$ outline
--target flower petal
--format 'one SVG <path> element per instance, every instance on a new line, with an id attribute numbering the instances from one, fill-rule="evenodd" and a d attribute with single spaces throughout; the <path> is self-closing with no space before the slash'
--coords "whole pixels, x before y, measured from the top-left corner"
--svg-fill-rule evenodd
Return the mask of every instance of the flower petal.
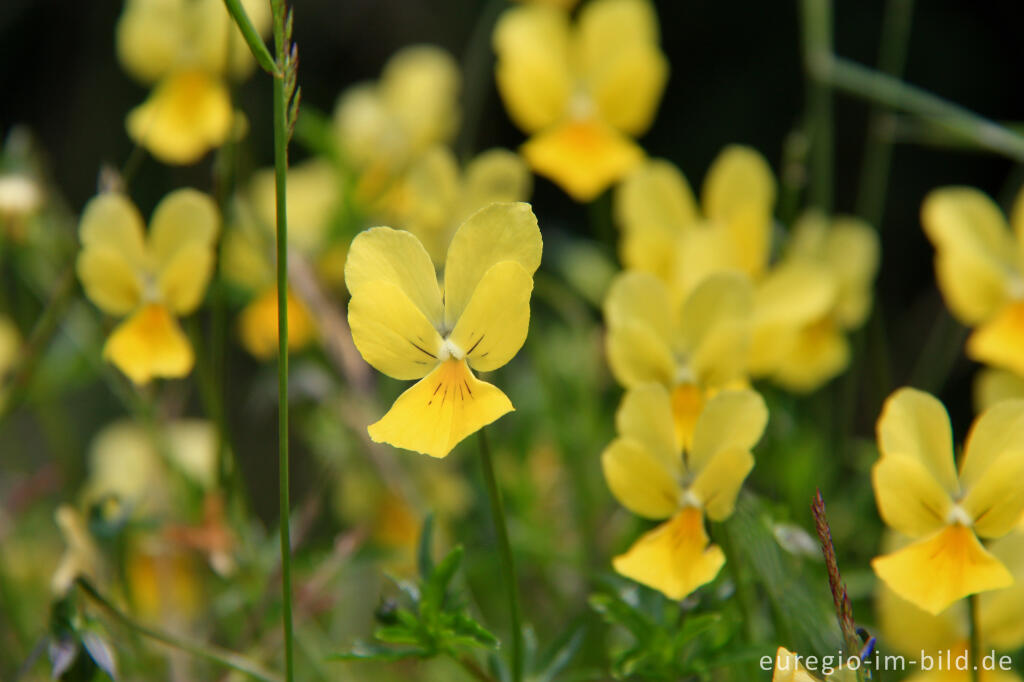
<path id="1" fill-rule="evenodd" d="M 611 327 L 631 322 L 647 326 L 666 344 L 670 343 L 673 323 L 668 291 L 663 283 L 650 273 L 627 270 L 617 275 L 610 286 L 603 306 L 606 323 Z"/>
<path id="2" fill-rule="evenodd" d="M 702 204 L 705 216 L 713 221 L 728 223 L 740 212 L 754 209 L 762 214 L 771 215 L 776 197 L 776 183 L 770 167 L 762 155 L 752 148 L 731 144 L 719 154 L 708 171 L 702 189 Z"/>
<path id="3" fill-rule="evenodd" d="M 872 479 L 879 513 L 887 525 L 910 537 L 920 537 L 936 531 L 946 525 L 946 520 L 953 504 L 949 494 L 920 459 L 898 452 L 883 455 L 872 468 Z"/>
<path id="4" fill-rule="evenodd" d="M 1024 452 L 1024 400 L 1009 400 L 1000 403 L 987 410 L 977 417 L 967 437 L 960 469 L 960 481 L 962 486 L 968 490 L 986 476 L 997 461 L 1008 452 Z"/>
<path id="5" fill-rule="evenodd" d="M 427 45 L 414 45 L 402 49 L 390 58 L 381 75 L 379 86 L 380 95 L 388 110 L 399 122 L 408 140 L 410 157 L 422 152 L 432 145 L 450 141 L 458 127 L 460 116 L 457 98 L 461 83 L 461 72 L 458 65 L 449 53 L 435 46 Z"/>
<path id="6" fill-rule="evenodd" d="M 697 286 L 684 302 L 681 315 L 681 349 L 689 359 L 689 364 L 701 386 L 720 386 L 744 377 L 747 369 L 754 296 L 752 284 L 745 275 L 735 272 L 721 272 L 710 276 Z"/>
<path id="7" fill-rule="evenodd" d="M 662 457 L 648 450 L 644 444 L 627 437 L 620 437 L 613 441 L 602 454 L 601 462 L 606 482 L 613 495 L 625 507 L 637 515 L 652 519 L 665 519 L 677 511 L 680 491 L 673 471 L 667 467 Z"/>
<path id="8" fill-rule="evenodd" d="M 644 152 L 636 143 L 606 124 L 592 119 L 583 119 L 569 121 L 535 134 L 519 150 L 535 172 L 552 180 L 578 202 L 588 202 L 639 165 L 644 160 Z"/>
<path id="9" fill-rule="evenodd" d="M 948 415 L 943 404 L 929 394 L 912 388 L 902 388 L 893 393 L 887 400 L 877 423 L 877 436 L 879 449 L 883 457 L 896 454 L 908 456 L 919 461 L 923 466 L 950 496 L 957 496 L 959 488 L 954 462 L 951 428 Z"/>
<path id="10" fill-rule="evenodd" d="M 735 506 L 735 502 L 744 481 L 754 466 L 754 459 L 749 450 L 736 448 L 718 450 L 714 456 L 704 464 L 689 490 L 702 504 L 705 512 L 711 521 L 723 521 L 731 515 Z"/>
<path id="11" fill-rule="evenodd" d="M 1024 603 L 1024 534 L 1013 533 L 992 543 L 990 549 L 993 555 L 1003 563 L 1015 578 L 1014 586 L 1005 589 L 991 592 L 981 595 L 979 601 L 979 628 L 984 634 L 986 645 L 1001 651 L 1015 650 L 1024 645 L 1024 619 L 1020 618 L 1021 608 Z"/>
<path id="12" fill-rule="evenodd" d="M 648 382 L 656 382 L 670 387 L 675 381 L 676 368 L 671 349 L 665 340 L 654 331 L 650 326 L 639 321 L 628 320 L 612 326 L 608 331 L 606 338 L 606 351 L 608 364 L 617 381 L 623 386 L 629 388 Z"/>
<path id="13" fill-rule="evenodd" d="M 504 365 L 512 359 L 522 346 L 528 334 L 530 315 L 530 298 L 533 286 L 532 276 L 517 261 L 503 261 L 492 266 L 479 282 L 472 297 L 451 334 L 450 339 L 455 345 L 464 350 L 470 366 L 477 371 L 491 371 Z"/>
<path id="14" fill-rule="evenodd" d="M 401 288 L 393 281 L 377 280 L 359 288 L 352 296 L 349 304 L 348 319 L 355 345 L 365 360 L 375 368 L 393 378 L 406 380 L 422 378 L 437 365 L 442 341 L 436 329 Z"/>
<path id="15" fill-rule="evenodd" d="M 871 310 L 871 287 L 878 269 L 880 249 L 877 231 L 865 222 L 854 218 L 836 218 L 828 235 L 825 246 L 825 259 L 838 281 L 838 295 L 834 314 L 839 324 L 848 329 L 856 327 L 863 323 Z"/>
<path id="16" fill-rule="evenodd" d="M 411 233 L 384 227 L 375 227 L 358 234 L 352 241 L 345 267 L 345 283 L 354 298 L 365 289 L 374 287 L 380 281 L 390 282 L 399 288 L 435 328 L 442 326 L 443 316 L 442 299 L 435 272 L 429 256 L 419 241 Z"/>
<path id="17" fill-rule="evenodd" d="M 271 286 L 251 301 L 241 312 L 238 319 L 239 335 L 242 344 L 249 353 L 260 359 L 267 360 L 276 356 L 278 351 L 278 311 L 276 286 Z M 290 352 L 301 350 L 312 341 L 316 334 L 316 327 L 310 313 L 301 300 L 290 291 L 287 295 L 288 331 L 288 348 Z"/>
<path id="18" fill-rule="evenodd" d="M 403 393 L 381 420 L 369 426 L 368 433 L 373 440 L 436 457 L 444 457 L 463 439 L 514 409 L 507 397 L 496 386 L 477 380 L 464 361 L 450 360 L 440 364 L 428 375 Z"/>
<path id="19" fill-rule="evenodd" d="M 820 321 L 806 326 L 797 332 L 788 350 L 779 359 L 771 377 L 775 383 L 794 393 L 809 393 L 816 390 L 843 371 L 849 365 L 850 355 L 850 347 L 846 337 L 830 318 L 824 318 Z"/>
<path id="20" fill-rule="evenodd" d="M 721 391 L 708 400 L 697 421 L 694 433 L 693 444 L 687 460 L 689 471 L 699 472 L 711 463 L 718 453 L 728 450 L 750 451 L 760 439 L 768 420 L 768 411 L 763 399 L 757 392 L 749 389 Z"/>
<path id="21" fill-rule="evenodd" d="M 148 242 L 149 252 L 156 270 L 159 288 L 164 301 L 175 314 L 187 314 L 198 306 L 206 289 L 213 269 L 214 251 L 213 247 L 219 228 L 219 213 L 213 200 L 207 195 L 191 189 L 181 189 L 168 194 L 157 206 L 152 217 Z"/>
<path id="22" fill-rule="evenodd" d="M 971 594 L 1007 587 L 1013 584 L 1013 577 L 1002 563 L 982 546 L 971 529 L 954 524 L 897 552 L 875 558 L 871 563 L 875 573 L 898 595 L 931 614 L 938 614 L 958 600 Z"/>
<path id="23" fill-rule="evenodd" d="M 489 204 L 499 202 L 518 202 L 528 200 L 532 187 L 532 174 L 521 157 L 513 152 L 505 149 L 495 148 L 483 152 L 474 158 L 465 168 L 462 194 L 456 212 L 458 221 L 463 221 L 475 212 Z"/>
<path id="24" fill-rule="evenodd" d="M 185 3 L 173 1 L 154 2 L 150 0 L 132 0 L 127 2 L 116 26 L 116 44 L 119 61 L 132 76 L 145 83 L 155 82 L 172 71 L 179 63 L 181 46 L 186 44 L 189 29 L 188 16 Z"/>
<path id="25" fill-rule="evenodd" d="M 1010 371 L 987 368 L 982 368 L 975 376 L 973 391 L 974 397 L 974 409 L 976 413 L 981 413 L 1003 400 L 1024 399 L 1024 377 Z"/>
<path id="26" fill-rule="evenodd" d="M 716 577 L 725 561 L 724 555 L 719 547 L 710 544 L 704 528 L 702 515 L 698 509 L 690 507 L 682 510 L 670 520 L 645 534 L 624 554 L 613 558 L 613 566 L 618 573 L 661 592 L 670 599 L 680 600 Z"/>
<path id="27" fill-rule="evenodd" d="M 629 390 L 625 393 L 615 416 L 616 430 L 621 437 L 632 440 L 644 447 L 648 453 L 656 458 L 667 472 L 676 479 L 682 474 L 681 463 L 681 444 L 675 433 L 669 395 L 663 386 L 659 384 L 648 383 Z"/>
<path id="28" fill-rule="evenodd" d="M 159 160 L 167 164 L 188 165 L 196 162 L 210 150 L 223 144 L 229 136 L 235 123 L 235 118 L 226 84 L 203 71 L 192 70 L 173 73 L 157 85 L 147 100 L 129 113 L 126 122 L 127 131 L 132 140 L 144 147 Z"/>
<path id="29" fill-rule="evenodd" d="M 186 376 L 191 370 L 194 363 L 194 354 L 188 339 L 177 322 L 163 305 L 151 304 L 142 308 L 115 329 L 104 346 L 103 357 L 115 365 L 136 384 L 144 384 L 156 377 L 176 378 Z"/>
<path id="30" fill-rule="evenodd" d="M 444 319 L 446 328 L 452 329 L 469 303 L 480 281 L 492 266 L 503 261 L 516 261 L 532 276 L 541 263 L 542 241 L 536 218 L 528 203 L 496 203 L 481 209 L 468 218 L 459 228 L 450 244 L 444 274 Z"/>
<path id="31" fill-rule="evenodd" d="M 493 32 L 493 44 L 497 56 L 496 73 L 497 86 L 510 116 L 517 126 L 529 134 L 553 125 L 564 116 L 568 108 L 571 90 L 571 77 L 569 69 L 569 25 L 568 14 L 555 8 L 533 4 L 505 11 L 499 19 Z"/>
<path id="32" fill-rule="evenodd" d="M 414 161 L 388 197 L 389 210 L 398 226 L 412 232 L 423 244 L 435 264 L 443 268 L 448 246 L 457 224 L 453 224 L 456 203 L 461 193 L 458 164 L 453 153 L 446 147 L 438 145 L 427 150 Z"/>
<path id="33" fill-rule="evenodd" d="M 1021 351 L 1024 346 L 1024 302 L 1016 302 L 1005 306 L 994 315 L 977 327 L 967 340 L 966 352 L 969 357 L 981 363 L 1010 370 L 1020 375 L 1024 375 L 1024 355 Z"/>
<path id="34" fill-rule="evenodd" d="M 603 120 L 625 133 L 635 136 L 647 130 L 655 115 L 668 75 L 668 62 L 658 47 L 658 25 L 653 6 L 644 0 L 599 0 L 588 4 L 580 11 L 576 46 L 583 77 Z"/>
<path id="35" fill-rule="evenodd" d="M 93 198 L 84 208 L 79 228 L 79 234 L 82 247 L 76 263 L 77 273 L 86 293 L 95 304 L 110 314 L 123 315 L 133 310 L 141 301 L 142 283 L 139 273 L 146 263 L 143 220 L 132 202 L 121 194 L 105 193 Z"/>
<path id="36" fill-rule="evenodd" d="M 1024 441 L 1018 440 L 1016 444 L 1017 450 L 1005 452 L 994 460 L 969 486 L 964 482 L 966 494 L 961 504 L 974 521 L 974 528 L 980 537 L 997 538 L 1006 535 L 1019 523 L 1024 512 L 1024 495 L 1021 495 L 1020 483 L 1024 478 Z M 1016 401 L 1019 409 L 1024 407 L 1024 401 Z M 1019 425 L 1017 431 L 1019 437 L 1020 431 Z"/>

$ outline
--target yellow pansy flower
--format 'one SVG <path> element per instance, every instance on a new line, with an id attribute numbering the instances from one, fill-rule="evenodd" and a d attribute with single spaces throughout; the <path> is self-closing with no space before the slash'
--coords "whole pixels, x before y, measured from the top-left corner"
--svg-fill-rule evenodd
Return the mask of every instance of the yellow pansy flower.
<path id="1" fill-rule="evenodd" d="M 338 99 L 333 116 L 334 131 L 346 162 L 361 175 L 357 190 L 360 197 L 368 202 L 376 198 L 408 163 L 434 145 L 451 141 L 457 131 L 460 120 L 458 98 L 461 85 L 461 73 L 455 60 L 444 50 L 431 45 L 415 45 L 401 49 L 388 60 L 378 81 L 358 84 L 346 90 Z"/>
<path id="2" fill-rule="evenodd" d="M 533 276 L 541 261 L 542 241 L 535 217 L 528 203 L 488 205 L 468 218 L 451 239 L 441 287 L 424 246 L 410 233 L 381 226 L 360 233 L 352 242 L 345 271 L 350 296 L 348 319 L 355 344 L 367 363 L 395 379 L 419 381 L 401 395 L 383 418 L 369 427 L 369 436 L 376 441 L 442 458 L 464 438 L 513 409 L 509 399 L 497 388 L 476 378 L 471 369 L 487 372 L 503 366 L 518 352 L 528 333 Z"/>
<path id="3" fill-rule="evenodd" d="M 76 265 L 79 278 L 88 297 L 107 314 L 129 317 L 112 332 L 104 347 L 103 355 L 137 384 L 143 384 L 155 377 L 183 377 L 191 371 L 194 361 L 193 348 L 175 318 L 195 310 L 202 301 L 213 269 L 214 245 L 219 228 L 219 214 L 212 198 L 190 188 L 169 193 L 155 208 L 147 237 L 141 215 L 128 197 L 115 193 L 102 194 L 90 200 L 84 209 L 79 228 L 82 246 Z"/>
<path id="4" fill-rule="evenodd" d="M 784 262 L 802 262 L 825 267 L 835 281 L 834 300 L 821 316 L 795 329 L 790 349 L 781 355 L 771 376 L 773 381 L 791 391 L 808 392 L 816 389 L 845 369 L 849 362 L 850 350 L 846 333 L 862 325 L 871 311 L 872 299 L 872 285 L 878 268 L 879 246 L 876 232 L 866 223 L 856 218 L 839 217 L 829 222 L 821 213 L 807 213 L 796 222 L 787 242 Z"/>
<path id="5" fill-rule="evenodd" d="M 668 76 L 668 62 L 658 46 L 659 30 L 655 8 L 645 0 L 596 0 L 583 7 L 574 26 L 566 9 L 539 3 L 509 9 L 497 20 L 492 41 L 497 55 L 496 82 L 511 120 L 531 137 L 520 150 L 534 171 L 551 179 L 577 200 L 588 202 L 643 161 L 644 151 L 632 140 L 651 126 Z"/>
<path id="6" fill-rule="evenodd" d="M 967 595 L 1010 586 L 1014 580 L 1004 564 L 983 546 L 977 536 L 994 540 L 1012 531 L 1024 510 L 1024 401 L 1004 401 L 980 415 L 972 426 L 958 471 L 954 463 L 952 434 L 948 416 L 942 404 L 927 393 L 905 387 L 890 396 L 878 421 L 878 444 L 881 457 L 871 470 L 878 510 L 888 526 L 916 541 L 903 549 L 876 558 L 871 562 L 876 574 L 900 596 L 934 615 Z"/>
<path id="7" fill-rule="evenodd" d="M 966 352 L 969 357 L 983 363 L 1024 375 L 1024 241 L 1024 192 L 1019 193 L 1011 214 L 1011 228 L 999 207 L 984 193 L 969 187 L 951 187 L 932 191 L 922 205 L 922 221 L 925 232 L 935 247 L 935 267 L 938 284 L 948 308 L 958 320 L 974 329 L 967 341 Z"/>
<path id="8" fill-rule="evenodd" d="M 800 663 L 801 657 L 785 648 L 780 646 L 777 650 L 773 671 L 772 682 L 819 682 L 820 678 L 813 675 Z M 857 672 L 849 667 L 831 666 L 831 670 L 827 673 L 822 669 L 823 678 L 828 682 L 857 682 Z M 821 663 L 821 657 L 816 657 L 817 662 Z"/>
<path id="9" fill-rule="evenodd" d="M 475 211 L 491 203 L 525 201 L 529 196 L 532 178 L 521 158 L 505 149 L 494 149 L 483 152 L 468 163 L 464 171 L 460 171 L 454 155 L 448 147 L 434 146 L 414 161 L 382 201 L 385 220 L 399 228 L 408 230 L 419 238 L 437 267 L 443 266 L 449 242 L 458 226 Z"/>
<path id="10" fill-rule="evenodd" d="M 646 384 L 627 391 L 616 415 L 617 437 L 602 454 L 602 466 L 609 489 L 624 507 L 645 518 L 669 520 L 643 535 L 626 553 L 612 560 L 616 572 L 662 592 L 671 599 L 681 599 L 716 577 L 726 558 L 720 548 L 710 544 L 704 526 L 704 516 L 719 522 L 731 516 L 739 489 L 755 462 L 750 450 L 760 438 L 769 417 L 763 399 L 753 390 L 723 391 L 710 398 L 697 419 L 691 444 L 686 445 L 678 437 L 669 393 L 660 384 Z"/>
<path id="11" fill-rule="evenodd" d="M 935 658 L 949 651 L 953 661 L 969 652 L 970 624 L 966 602 L 960 601 L 936 616 L 923 610 L 881 585 L 877 602 L 882 641 L 887 650 L 919 657 L 922 652 Z M 1024 534 L 1014 532 L 992 543 L 990 547 L 992 554 L 1008 568 L 1015 580 L 1014 586 L 978 595 L 977 621 L 980 649 L 977 655 L 988 655 L 991 651 L 1008 652 L 1018 650 L 1024 642 Z M 907 678 L 908 682 L 970 682 L 971 670 L 920 671 Z M 1019 682 L 1020 677 L 1008 671 L 979 669 L 980 679 L 990 682 Z M 969 665 L 982 665 L 982 661 L 967 661 Z"/>
<path id="12" fill-rule="evenodd" d="M 196 162 L 210 150 L 224 144 L 237 124 L 225 78 L 241 78 L 250 73 L 255 64 L 248 47 L 221 0 L 128 0 L 117 25 L 116 36 L 118 57 L 127 71 L 140 82 L 155 85 L 148 99 L 129 113 L 126 124 L 129 136 L 164 163 L 185 165 Z M 270 28 L 269 4 L 258 0 L 242 0 L 242 4 L 259 33 L 265 34 Z"/>
<path id="13" fill-rule="evenodd" d="M 710 276 L 694 289 L 681 306 L 674 306 L 666 286 L 649 272 L 627 271 L 617 276 L 610 287 L 604 307 L 607 326 L 606 347 L 608 362 L 614 376 L 627 389 L 655 381 L 669 391 L 676 436 L 685 447 L 689 447 L 697 417 L 708 397 L 723 388 L 742 386 L 746 379 L 747 360 L 753 308 L 753 288 L 746 276 L 737 272 L 721 272 Z"/>

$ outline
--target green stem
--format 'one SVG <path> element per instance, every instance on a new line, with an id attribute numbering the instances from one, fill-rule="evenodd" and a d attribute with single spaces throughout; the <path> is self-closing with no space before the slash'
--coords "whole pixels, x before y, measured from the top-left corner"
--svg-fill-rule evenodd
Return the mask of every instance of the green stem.
<path id="1" fill-rule="evenodd" d="M 257 663 L 238 654 L 216 646 L 193 642 L 183 638 L 145 626 L 121 611 L 105 597 L 86 579 L 79 577 L 75 583 L 89 598 L 105 610 L 108 614 L 135 633 L 200 658 L 248 675 L 264 682 L 281 682 L 281 677 L 265 669 Z"/>
<path id="2" fill-rule="evenodd" d="M 285 37 L 285 0 L 272 0 L 274 45 L 277 61 L 277 71 L 273 81 L 274 154 L 275 160 L 276 224 L 277 287 L 278 307 L 278 390 L 279 412 L 279 488 L 280 548 L 282 564 L 282 616 L 284 633 L 285 667 L 286 681 L 294 681 L 294 649 L 292 607 L 289 468 L 288 363 L 288 316 L 287 312 L 288 268 L 287 215 L 286 194 L 289 132 L 288 111 L 289 89 L 285 79 L 287 52 L 290 39 Z M 232 0 L 226 0 L 230 7 Z"/>
<path id="3" fill-rule="evenodd" d="M 830 83 L 818 75 L 817 63 L 830 60 L 832 53 L 832 0 L 801 0 L 803 25 L 804 61 L 807 74 L 807 125 L 810 144 L 810 174 L 809 187 L 811 204 L 827 213 L 832 212 L 833 200 L 834 130 L 832 93 Z"/>
<path id="4" fill-rule="evenodd" d="M 239 28 L 254 57 L 263 69 L 277 80 L 281 78 L 281 71 L 279 67 L 280 62 L 280 50 L 278 54 L 279 59 L 276 63 L 242 6 L 239 0 L 224 0 L 226 8 Z M 277 37 L 276 22 L 277 7 L 280 3 L 274 1 L 275 11 L 275 41 Z"/>
<path id="5" fill-rule="evenodd" d="M 492 456 L 485 430 L 481 429 L 479 433 L 481 460 L 484 477 L 488 492 L 493 520 L 499 544 L 500 555 L 509 604 L 512 633 L 512 647 L 511 656 L 512 682 L 520 682 L 522 678 L 522 659 L 523 647 L 518 585 L 513 556 L 509 539 L 504 508 L 494 469 Z"/>
<path id="6" fill-rule="evenodd" d="M 897 110 L 924 118 L 983 149 L 1020 161 L 1024 161 L 1024 137 L 963 107 L 949 102 L 924 90 L 905 83 L 900 80 L 846 59 L 828 55 L 814 61 L 811 66 L 817 78 L 839 90 Z"/>
<path id="7" fill-rule="evenodd" d="M 979 670 L 981 650 L 981 634 L 979 626 L 979 600 L 976 594 L 971 594 L 968 598 L 969 624 L 970 624 L 969 657 L 968 666 L 971 671 L 971 682 L 978 682 L 980 678 Z"/>
<path id="8" fill-rule="evenodd" d="M 890 169 L 892 150 L 891 136 L 881 134 L 888 117 L 882 106 L 876 105 L 871 110 L 857 197 L 857 213 L 877 229 L 881 227 Z M 907 55 L 914 0 L 888 0 L 883 24 L 878 63 L 879 72 L 897 78 L 903 73 Z"/>

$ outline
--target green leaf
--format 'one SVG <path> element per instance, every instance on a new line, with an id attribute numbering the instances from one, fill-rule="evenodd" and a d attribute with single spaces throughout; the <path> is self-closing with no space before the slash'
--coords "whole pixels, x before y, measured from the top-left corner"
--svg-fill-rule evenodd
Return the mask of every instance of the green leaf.
<path id="1" fill-rule="evenodd" d="M 81 641 L 93 662 L 114 681 L 118 680 L 116 661 L 112 650 L 106 639 L 94 631 L 89 630 L 81 633 Z"/>
<path id="2" fill-rule="evenodd" d="M 422 595 L 419 605 L 420 616 L 428 621 L 433 620 L 440 613 L 447 590 L 448 585 L 458 568 L 462 559 L 464 549 L 460 546 L 455 546 L 443 560 L 435 566 L 428 580 L 423 584 Z"/>
<path id="3" fill-rule="evenodd" d="M 453 631 L 457 636 L 468 638 L 481 646 L 489 648 L 497 648 L 499 641 L 495 635 L 494 635 L 469 615 L 464 613 L 454 614 Z"/>
<path id="4" fill-rule="evenodd" d="M 421 636 L 419 632 L 408 628 L 402 625 L 394 625 L 392 626 L 382 626 L 377 628 L 374 632 L 374 637 L 383 642 L 394 644 L 419 644 L 421 641 Z"/>

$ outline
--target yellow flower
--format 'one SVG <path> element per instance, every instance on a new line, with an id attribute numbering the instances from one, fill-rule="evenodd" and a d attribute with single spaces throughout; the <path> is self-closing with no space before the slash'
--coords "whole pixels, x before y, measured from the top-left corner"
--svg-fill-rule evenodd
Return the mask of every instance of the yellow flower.
<path id="1" fill-rule="evenodd" d="M 493 204 L 472 215 L 455 233 L 448 251 L 442 290 L 427 252 L 412 233 L 376 226 L 355 237 L 346 264 L 346 283 L 351 295 L 348 318 L 356 347 L 369 364 L 395 379 L 420 381 L 404 392 L 384 417 L 367 429 L 372 440 L 442 458 L 461 440 L 513 409 L 509 399 L 496 386 L 478 380 L 470 369 L 487 372 L 507 364 L 523 344 L 528 333 L 532 276 L 541 261 L 542 241 L 535 216 L 528 204 Z"/>
<path id="2" fill-rule="evenodd" d="M 862 325 L 870 312 L 872 302 L 871 289 L 878 266 L 879 250 L 877 234 L 869 225 L 858 219 L 841 217 L 829 222 L 822 214 L 808 213 L 797 222 L 788 240 L 784 262 L 804 262 L 826 268 L 835 281 L 833 302 L 820 316 L 795 329 L 789 350 L 781 354 L 771 375 L 774 382 L 792 391 L 807 392 L 814 390 L 841 372 L 848 365 L 850 352 L 846 332 Z"/>
<path id="3" fill-rule="evenodd" d="M 453 58 L 441 48 L 425 45 L 417 45 L 402 49 L 390 58 L 377 82 L 358 84 L 345 91 L 338 100 L 334 113 L 334 131 L 346 161 L 362 175 L 359 191 L 363 198 L 372 198 L 382 191 L 409 162 L 435 144 L 449 142 L 457 131 L 460 117 L 457 99 L 461 85 L 460 70 Z"/>
<path id="4" fill-rule="evenodd" d="M 957 319 L 975 329 L 967 340 L 966 351 L 969 357 L 983 363 L 1024 375 L 1024 239 L 1024 192 L 1019 194 L 1011 214 L 1012 233 L 1001 210 L 988 196 L 973 188 L 953 187 L 932 191 L 922 205 L 922 221 L 925 232 L 934 245 L 936 277 L 947 306 Z"/>
<path id="5" fill-rule="evenodd" d="M 219 215 L 213 200 L 196 190 L 182 189 L 167 195 L 154 210 L 148 236 L 139 212 L 127 197 L 114 193 L 103 194 L 91 199 L 84 209 L 79 228 L 82 249 L 77 258 L 77 273 L 88 297 L 101 309 L 111 315 L 129 317 L 111 333 L 102 354 L 137 384 L 143 384 L 155 377 L 183 377 L 190 372 L 194 362 L 193 348 L 175 318 L 195 310 L 202 301 L 213 267 L 215 242 L 219 226 Z"/>
<path id="6" fill-rule="evenodd" d="M 935 615 L 966 595 L 1007 587 L 1014 582 L 1006 567 L 982 545 L 977 536 L 992 539 L 1006 535 L 1015 527 L 1024 509 L 1024 495 L 1021 490 L 1024 467 L 1024 401 L 1005 401 L 979 415 L 970 432 L 958 472 L 954 464 L 952 434 L 948 416 L 942 404 L 930 395 L 913 389 L 900 389 L 889 398 L 878 421 L 878 443 L 881 456 L 871 472 L 880 515 L 889 527 L 916 540 L 904 549 L 875 558 L 872 565 L 877 575 L 898 595 Z"/>
<path id="7" fill-rule="evenodd" d="M 446 147 L 434 146 L 413 162 L 382 202 L 385 217 L 391 224 L 411 232 L 420 239 L 437 267 L 443 266 L 449 243 L 455 231 L 468 216 L 490 203 L 525 201 L 529 196 L 532 177 L 518 156 L 506 150 L 494 149 L 482 153 L 469 162 L 464 171 L 460 171 L 453 153 Z"/>
<path id="8" fill-rule="evenodd" d="M 129 113 L 126 124 L 129 136 L 163 162 L 173 164 L 192 164 L 225 141 L 237 124 L 225 77 L 242 78 L 252 71 L 254 62 L 247 45 L 228 14 L 221 0 L 129 0 L 118 22 L 116 38 L 119 59 L 128 72 L 142 83 L 156 85 L 148 99 Z M 270 25 L 269 5 L 258 0 L 241 0 L 258 31 L 265 34 Z"/>
<path id="9" fill-rule="evenodd" d="M 497 56 L 496 83 L 512 121 L 531 137 L 520 150 L 534 171 L 551 179 L 578 201 L 589 201 L 638 165 L 644 158 L 643 150 L 632 140 L 650 128 L 668 76 L 668 64 L 658 45 L 659 31 L 656 13 L 647 0 L 594 0 L 581 9 L 576 26 L 571 26 L 568 12 L 551 5 L 533 4 L 509 9 L 499 19 L 492 39 Z"/>
<path id="10" fill-rule="evenodd" d="M 1010 371 L 990 368 L 983 368 L 976 376 L 974 382 L 974 407 L 976 412 L 980 413 L 1004 400 L 1017 399 L 1024 399 L 1024 377 Z"/>
<path id="11" fill-rule="evenodd" d="M 800 661 L 801 657 L 785 648 L 780 646 L 777 651 L 773 671 L 772 682 L 818 682 L 819 678 L 811 675 Z M 856 671 L 847 667 L 829 665 L 830 671 L 826 673 L 825 668 L 818 668 L 824 675 L 824 679 L 829 682 L 856 682 L 858 678 Z M 820 657 L 816 657 L 816 661 L 825 664 Z"/>
<path id="12" fill-rule="evenodd" d="M 196 564 L 190 554 L 171 546 L 158 536 L 148 536 L 133 546 L 126 559 L 125 576 L 134 611 L 143 621 L 171 625 L 185 625 L 199 614 L 202 605 L 201 586 Z"/>
<path id="13" fill-rule="evenodd" d="M 695 423 L 707 398 L 724 388 L 741 386 L 745 383 L 754 289 L 746 276 L 736 272 L 720 272 L 709 277 L 692 292 L 681 306 L 672 306 L 667 287 L 648 272 L 628 271 L 617 276 L 610 288 L 604 307 L 608 330 L 606 341 L 608 362 L 616 379 L 626 388 L 634 388 L 654 381 L 669 390 L 676 436 L 685 447 L 689 447 Z"/>
<path id="14" fill-rule="evenodd" d="M 922 652 L 935 657 L 949 651 L 954 659 L 968 653 L 970 628 L 966 602 L 959 601 L 937 616 L 922 610 L 882 585 L 878 593 L 878 612 L 883 644 L 888 650 L 918 657 Z M 1014 651 L 1024 644 L 1024 560 L 1024 534 L 1015 532 L 992 543 L 991 552 L 1009 569 L 1015 580 L 1012 587 L 984 593 L 978 597 L 977 623 L 981 647 L 979 655 L 986 655 L 993 651 Z M 919 672 L 906 679 L 913 682 L 967 682 L 972 678 L 969 670 Z M 993 682 L 1020 681 L 1019 677 L 1007 671 L 980 670 L 982 680 Z M 983 665 L 981 661 L 969 661 L 970 665 Z"/>
<path id="15" fill-rule="evenodd" d="M 713 521 L 722 521 L 731 515 L 740 486 L 755 463 L 750 450 L 761 437 L 769 414 L 761 397 L 753 390 L 723 391 L 710 398 L 697 419 L 691 445 L 686 445 L 677 437 L 669 394 L 660 384 L 647 384 L 628 390 L 616 415 L 616 427 L 619 435 L 602 454 L 602 465 L 607 484 L 620 503 L 636 514 L 651 519 L 670 519 L 642 536 L 626 553 L 612 560 L 616 572 L 658 590 L 671 599 L 681 599 L 716 576 L 725 560 L 721 548 L 709 544 L 703 521 L 704 514 Z"/>
<path id="16" fill-rule="evenodd" d="M 266 360 L 276 357 L 278 350 L 278 291 L 276 286 L 271 286 L 253 299 L 241 312 L 238 320 L 240 337 L 243 347 L 256 358 Z M 302 301 L 289 290 L 286 295 L 288 320 L 288 351 L 295 352 L 304 348 L 317 336 L 317 329 L 313 317 Z"/>

